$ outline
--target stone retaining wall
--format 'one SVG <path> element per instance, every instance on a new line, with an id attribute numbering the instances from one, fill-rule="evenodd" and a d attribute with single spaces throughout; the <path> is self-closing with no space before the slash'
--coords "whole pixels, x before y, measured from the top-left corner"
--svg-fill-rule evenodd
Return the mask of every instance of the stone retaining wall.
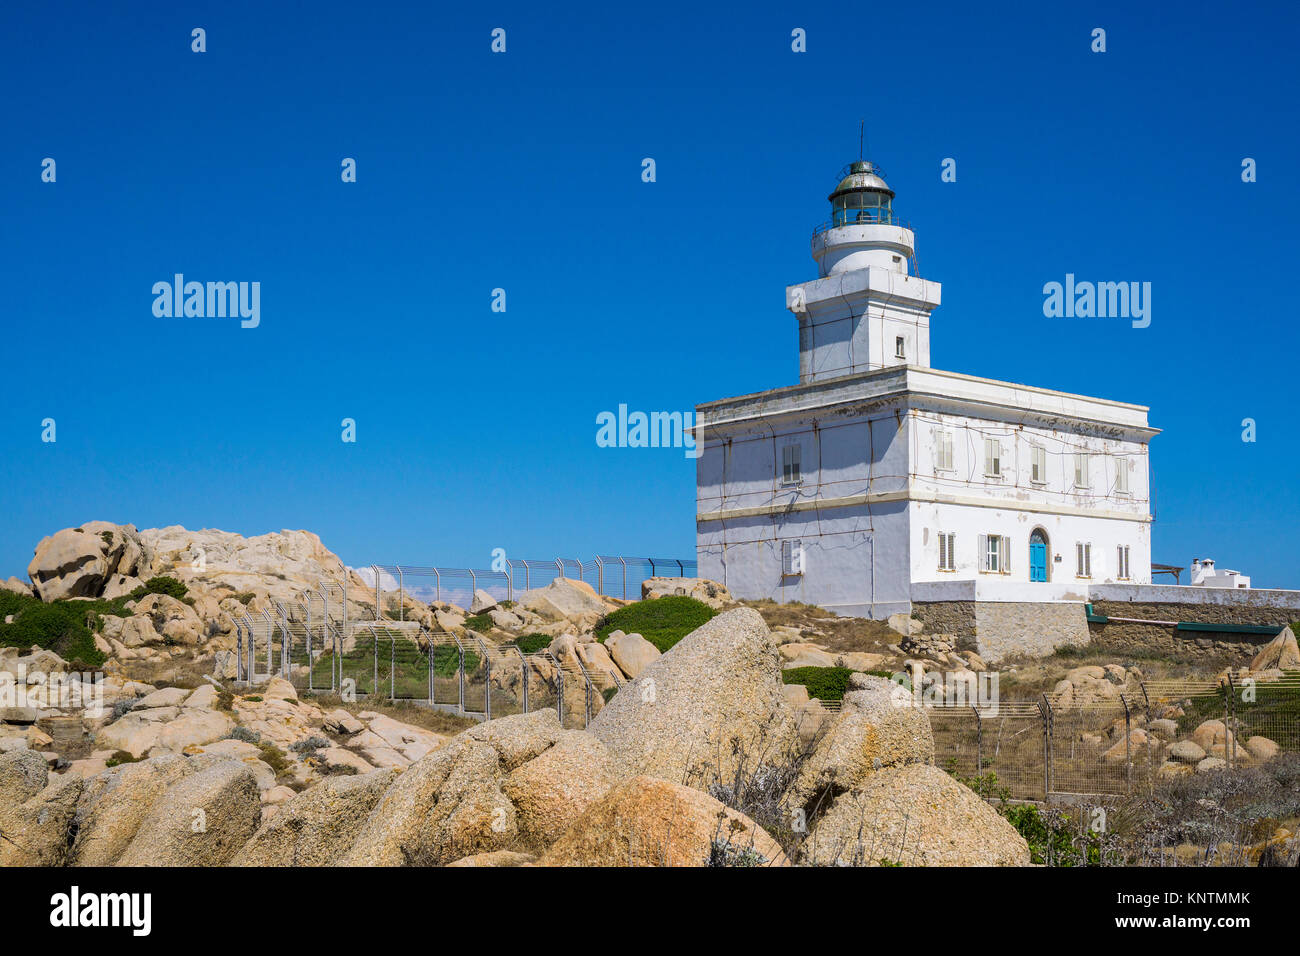
<path id="1" fill-rule="evenodd" d="M 1089 643 L 1089 635 L 1083 602 L 1022 602 L 954 601 L 950 602 L 918 602 L 913 604 L 913 615 L 923 622 L 926 634 L 952 635 L 959 650 L 975 650 L 989 664 L 1013 655 L 1048 656 L 1059 646 Z"/>

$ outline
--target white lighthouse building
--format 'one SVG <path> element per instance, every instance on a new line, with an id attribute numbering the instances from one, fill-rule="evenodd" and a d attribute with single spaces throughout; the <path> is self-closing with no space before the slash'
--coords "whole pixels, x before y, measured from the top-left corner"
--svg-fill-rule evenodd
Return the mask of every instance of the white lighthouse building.
<path id="1" fill-rule="evenodd" d="M 831 217 L 811 238 L 819 277 L 787 288 L 786 304 L 798 321 L 799 384 L 697 406 L 697 543 L 699 574 L 724 583 L 736 597 L 812 602 L 841 614 L 875 617 L 964 602 L 1086 602 L 1090 585 L 1108 582 L 1150 584 L 1150 505 L 1148 442 L 1158 431 L 1148 426 L 1147 407 L 930 368 L 931 315 L 940 303 L 940 283 L 916 276 L 914 232 L 893 211 L 894 194 L 875 165 L 859 160 L 845 170 L 830 197 Z"/>

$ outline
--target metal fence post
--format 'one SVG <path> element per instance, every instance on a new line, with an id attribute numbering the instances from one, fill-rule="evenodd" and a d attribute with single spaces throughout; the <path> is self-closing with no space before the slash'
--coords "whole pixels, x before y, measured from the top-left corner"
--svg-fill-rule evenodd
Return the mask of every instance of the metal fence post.
<path id="1" fill-rule="evenodd" d="M 978 709 L 974 704 L 970 707 L 975 717 L 976 729 L 976 776 L 979 776 L 982 768 L 982 720 Z"/>
<path id="2" fill-rule="evenodd" d="M 1125 711 L 1125 736 L 1126 770 L 1126 793 L 1132 794 L 1132 786 L 1131 716 L 1126 694 L 1122 693 L 1119 695 Z"/>
<path id="3" fill-rule="evenodd" d="M 380 577 L 382 572 L 378 566 L 372 564 L 371 568 L 375 576 L 375 621 L 380 619 L 381 598 Z"/>
<path id="4" fill-rule="evenodd" d="M 1052 710 L 1050 701 L 1045 693 L 1041 695 L 1040 708 L 1043 720 L 1044 775 L 1043 779 L 1044 789 L 1044 800 L 1047 800 L 1051 790 L 1051 747 L 1052 725 Z"/>
<path id="5" fill-rule="evenodd" d="M 399 620 L 404 622 L 404 580 L 401 565 L 397 566 L 399 586 L 398 592 L 399 598 Z"/>

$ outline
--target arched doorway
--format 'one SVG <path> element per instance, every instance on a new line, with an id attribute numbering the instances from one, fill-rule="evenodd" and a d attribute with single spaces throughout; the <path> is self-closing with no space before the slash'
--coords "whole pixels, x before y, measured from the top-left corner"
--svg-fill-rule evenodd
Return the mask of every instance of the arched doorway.
<path id="1" fill-rule="evenodd" d="M 1049 551 L 1047 534 L 1040 528 L 1035 528 L 1030 536 L 1029 556 L 1030 582 L 1047 582 L 1049 578 Z"/>

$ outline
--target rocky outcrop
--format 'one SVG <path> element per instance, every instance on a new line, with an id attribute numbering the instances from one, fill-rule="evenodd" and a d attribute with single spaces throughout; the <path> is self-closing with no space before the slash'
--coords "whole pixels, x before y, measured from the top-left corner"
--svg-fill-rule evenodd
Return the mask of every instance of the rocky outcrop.
<path id="1" fill-rule="evenodd" d="M 705 787 L 716 777 L 727 778 L 740 760 L 756 762 L 761 754 L 774 753 L 798 740 L 793 720 L 786 704 L 775 641 L 758 612 L 748 608 L 740 608 L 721 614 L 682 639 L 677 645 L 643 670 L 636 680 L 619 691 L 592 721 L 588 731 L 607 745 L 620 779 L 643 774 Z"/>
<path id="2" fill-rule="evenodd" d="M 1028 845 L 1018 832 L 983 800 L 947 773 L 924 763 L 879 770 L 866 776 L 860 786 L 837 797 L 831 807 L 812 827 L 801 851 L 801 861 L 812 865 L 1004 866 L 1022 866 L 1030 864 Z"/>
<path id="3" fill-rule="evenodd" d="M 75 838 L 69 854 L 69 863 L 82 866 L 106 866 L 114 864 L 135 836 L 141 824 L 168 788 L 193 772 L 193 766 L 187 758 L 172 753 L 144 761 L 117 766 L 88 779 L 76 809 Z"/>
<path id="4" fill-rule="evenodd" d="M 606 637 L 604 644 L 613 661 L 627 677 L 634 679 L 658 659 L 662 654 L 656 646 L 637 633 L 627 634 L 620 630 L 615 630 Z"/>
<path id="5" fill-rule="evenodd" d="M 56 777 L 35 795 L 16 805 L 0 803 L 0 866 L 59 866 L 66 862 L 68 850 L 68 834 L 83 785 L 82 778 L 74 776 Z"/>
<path id="6" fill-rule="evenodd" d="M 1300 669 L 1300 651 L 1295 634 L 1289 626 L 1280 630 L 1277 636 L 1260 650 L 1250 664 L 1250 671 L 1255 672 L 1274 670 L 1291 670 Z"/>
<path id="7" fill-rule="evenodd" d="M 158 799 L 117 862 L 124 866 L 222 866 L 256 833 L 261 817 L 259 792 L 253 772 L 240 761 L 223 760 L 191 774 L 173 785 Z"/>
<path id="8" fill-rule="evenodd" d="M 120 526 L 104 521 L 93 521 L 77 528 L 65 529 L 41 540 L 28 567 L 28 574 L 37 595 L 44 601 L 73 597 L 97 597 L 103 595 L 111 581 L 122 594 L 140 583 L 139 576 L 148 565 L 152 557 L 133 525 Z"/>
<path id="9" fill-rule="evenodd" d="M 538 615 L 545 620 L 555 622 L 570 622 L 580 629 L 589 629 L 613 608 L 600 598 L 592 587 L 581 580 L 557 578 L 544 587 L 529 590 L 520 595 L 517 602 L 519 606 Z"/>
<path id="10" fill-rule="evenodd" d="M 789 865 L 777 842 L 752 820 L 698 790 L 652 777 L 636 776 L 620 784 L 590 806 L 538 861 L 541 866 L 619 867 L 634 866 L 707 866 L 710 862 L 760 866 Z"/>
<path id="11" fill-rule="evenodd" d="M 231 866 L 321 866 L 333 864 L 349 847 L 395 776 L 395 771 L 382 771 L 361 776 L 331 777 L 295 796 L 283 804 L 231 861 Z"/>
<path id="12" fill-rule="evenodd" d="M 563 730 L 553 709 L 496 719 L 462 732 L 403 772 L 376 806 L 342 861 L 346 865 L 443 864 L 471 855 L 502 850 L 525 850 L 586 807 L 599 787 L 600 744 L 583 741 L 584 732 Z M 574 772 L 580 762 L 592 780 L 566 780 L 562 775 Z M 535 767 L 529 766 L 563 741 L 562 749 Z"/>
<path id="13" fill-rule="evenodd" d="M 641 595 L 643 600 L 659 598 L 665 596 L 687 596 L 706 604 L 716 609 L 735 603 L 734 599 L 725 586 L 717 582 L 701 578 L 652 577 L 642 582 Z"/>
<path id="14" fill-rule="evenodd" d="M 802 805 L 809 805 L 861 785 L 868 775 L 883 768 L 933 762 L 935 749 L 931 724 L 925 709 L 915 706 L 907 689 L 889 680 L 867 674 L 853 674 L 839 714 L 830 720 L 796 781 L 795 795 Z"/>

